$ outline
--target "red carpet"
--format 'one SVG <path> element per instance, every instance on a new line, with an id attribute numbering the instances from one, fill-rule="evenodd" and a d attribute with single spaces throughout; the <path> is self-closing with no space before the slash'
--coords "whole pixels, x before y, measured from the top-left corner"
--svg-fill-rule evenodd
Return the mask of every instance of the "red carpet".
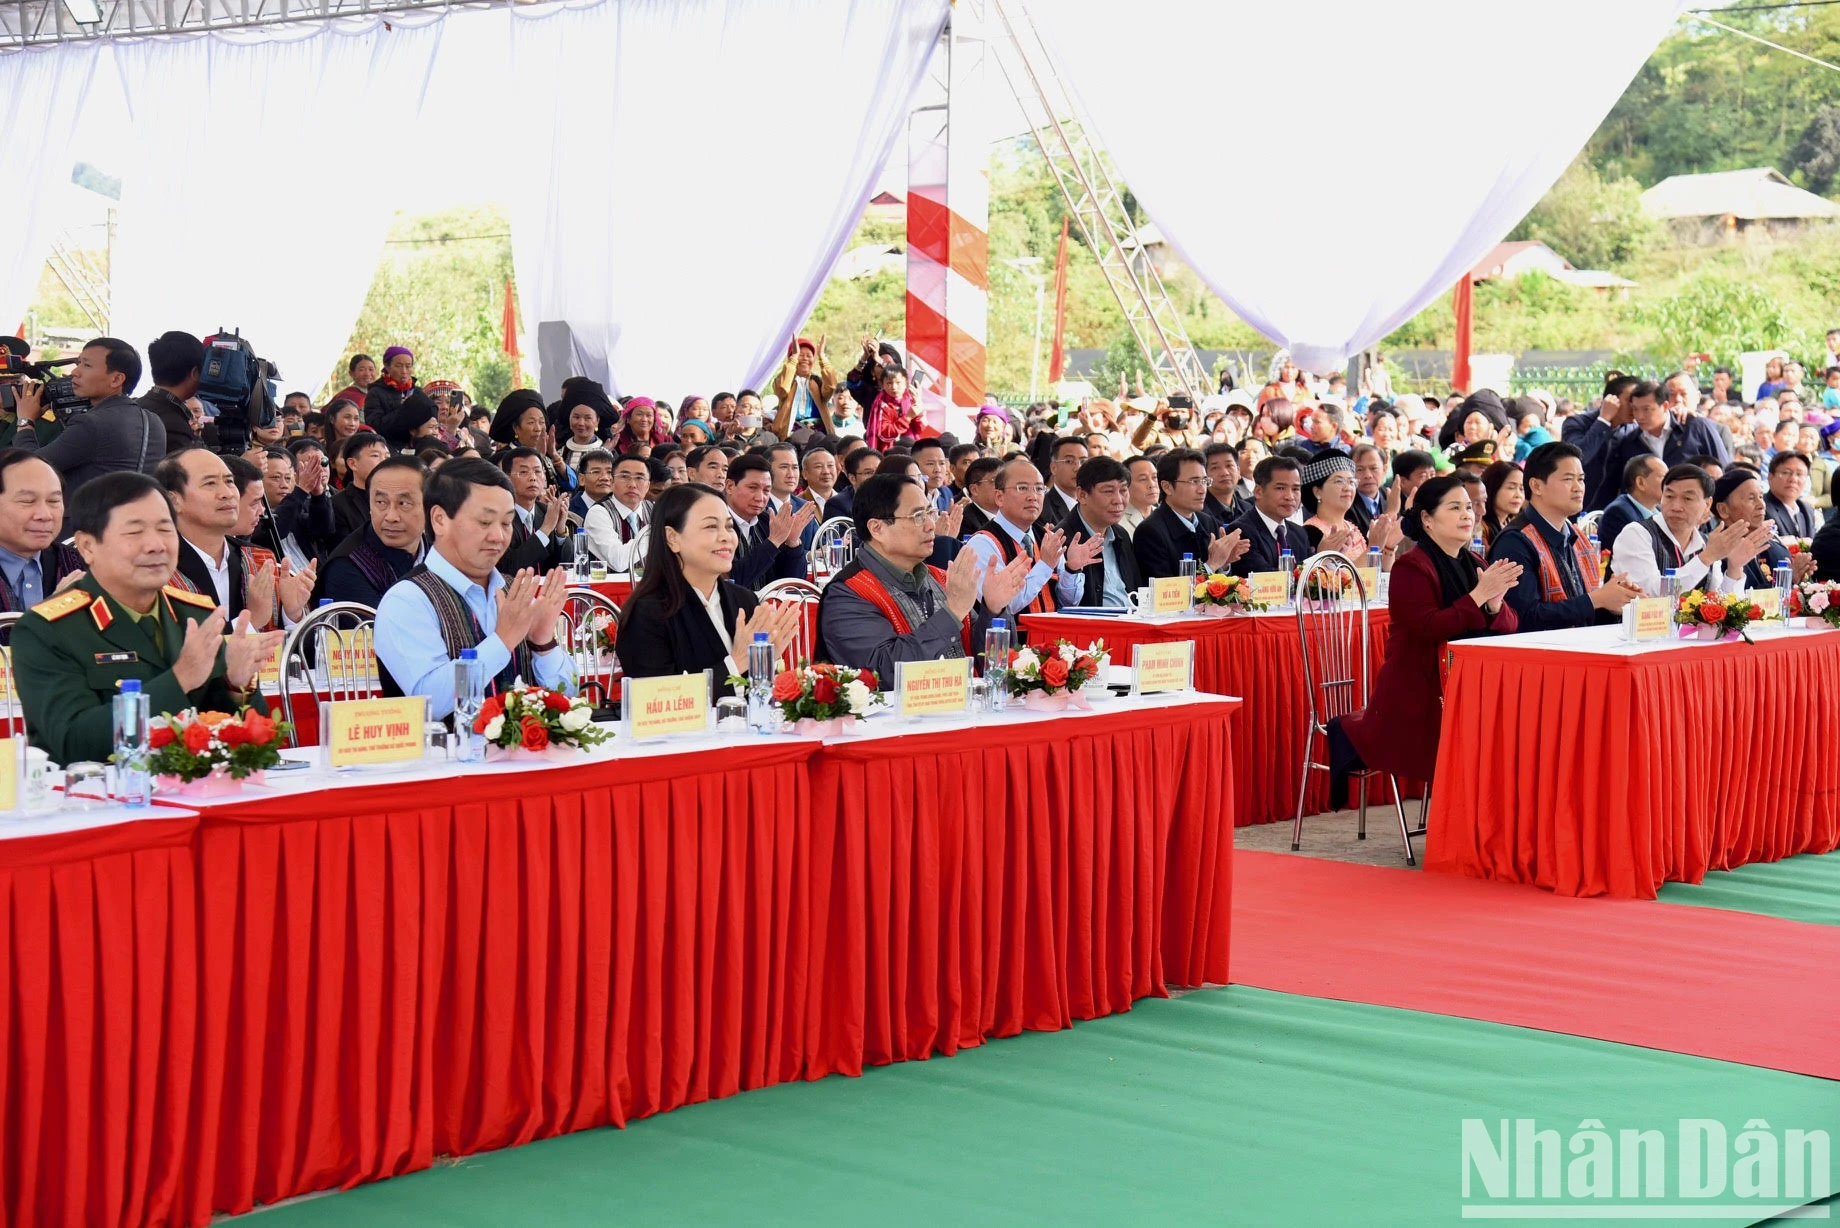
<path id="1" fill-rule="evenodd" d="M 1649 901 L 1558 897 L 1537 888 L 1244 850 L 1236 850 L 1231 962 L 1233 982 L 1279 991 L 1498 1022 L 1840 1080 L 1840 942 L 1840 928 L 1723 910 L 1661 905 Z"/>

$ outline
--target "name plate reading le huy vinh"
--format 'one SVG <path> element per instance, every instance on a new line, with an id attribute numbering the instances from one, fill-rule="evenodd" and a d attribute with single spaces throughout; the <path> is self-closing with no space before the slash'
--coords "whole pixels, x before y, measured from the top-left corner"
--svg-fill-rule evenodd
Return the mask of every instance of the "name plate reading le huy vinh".
<path id="1" fill-rule="evenodd" d="M 380 765 L 419 760 L 423 756 L 427 706 L 425 696 L 327 702 L 320 707 L 325 740 L 326 767 L 339 768 Z"/>

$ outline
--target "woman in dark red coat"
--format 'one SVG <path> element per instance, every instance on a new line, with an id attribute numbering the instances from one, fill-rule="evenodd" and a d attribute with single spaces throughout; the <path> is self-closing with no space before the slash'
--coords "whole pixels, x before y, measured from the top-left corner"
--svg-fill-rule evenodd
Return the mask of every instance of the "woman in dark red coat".
<path id="1" fill-rule="evenodd" d="M 1475 526 L 1474 508 L 1463 484 L 1453 477 L 1437 477 L 1419 487 L 1406 526 L 1417 547 L 1399 556 L 1390 575 L 1388 603 L 1391 627 L 1387 656 L 1365 710 L 1340 720 L 1339 730 L 1367 768 L 1417 780 L 1431 780 L 1436 764 L 1442 710 L 1440 660 L 1449 641 L 1481 635 L 1510 633 L 1517 629 L 1517 617 L 1502 599 L 1519 578 L 1520 565 L 1501 561 L 1483 568 L 1469 548 Z"/>

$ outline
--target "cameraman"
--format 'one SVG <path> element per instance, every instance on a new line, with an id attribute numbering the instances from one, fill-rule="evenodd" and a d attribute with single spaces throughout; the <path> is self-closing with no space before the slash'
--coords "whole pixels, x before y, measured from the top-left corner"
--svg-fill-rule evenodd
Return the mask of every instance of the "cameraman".
<path id="1" fill-rule="evenodd" d="M 187 402 L 196 397 L 205 352 L 202 341 L 190 334 L 180 331 L 168 331 L 150 343 L 147 356 L 153 387 L 138 399 L 140 405 L 159 419 L 166 430 L 166 452 L 180 451 L 200 441 L 193 425 L 194 414 Z"/>
<path id="2" fill-rule="evenodd" d="M 132 346 L 116 338 L 95 338 L 83 348 L 70 376 L 75 394 L 89 400 L 92 408 L 69 418 L 56 438 L 40 445 L 35 425 L 44 412 L 41 383 L 26 382 L 17 389 L 18 428 L 14 446 L 36 453 L 61 474 L 66 490 L 74 491 L 93 477 L 120 471 L 151 473 L 166 454 L 166 431 L 162 422 L 129 396 L 141 377 L 141 359 Z"/>

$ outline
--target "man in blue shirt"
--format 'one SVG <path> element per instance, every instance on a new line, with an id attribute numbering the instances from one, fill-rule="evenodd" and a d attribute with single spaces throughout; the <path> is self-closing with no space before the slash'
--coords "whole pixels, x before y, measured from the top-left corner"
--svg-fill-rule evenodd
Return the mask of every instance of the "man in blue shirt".
<path id="1" fill-rule="evenodd" d="M 30 608 L 82 577 L 82 559 L 72 546 L 55 543 L 65 511 L 59 474 L 47 463 L 21 448 L 0 451 L 0 611 L 19 612 Z"/>
<path id="2" fill-rule="evenodd" d="M 567 580 L 559 567 L 540 579 L 528 568 L 507 579 L 496 568 L 510 543 L 516 510 L 509 478 L 489 462 L 471 458 L 448 462 L 428 477 L 423 498 L 435 540 L 423 564 L 387 591 L 379 604 L 375 642 L 386 694 L 426 695 L 432 719 L 448 717 L 454 706 L 453 664 L 463 648 L 475 648 L 491 694 L 510 688 L 518 679 L 553 690 L 573 692 L 573 665 L 557 637 L 557 623 L 567 598 Z"/>

